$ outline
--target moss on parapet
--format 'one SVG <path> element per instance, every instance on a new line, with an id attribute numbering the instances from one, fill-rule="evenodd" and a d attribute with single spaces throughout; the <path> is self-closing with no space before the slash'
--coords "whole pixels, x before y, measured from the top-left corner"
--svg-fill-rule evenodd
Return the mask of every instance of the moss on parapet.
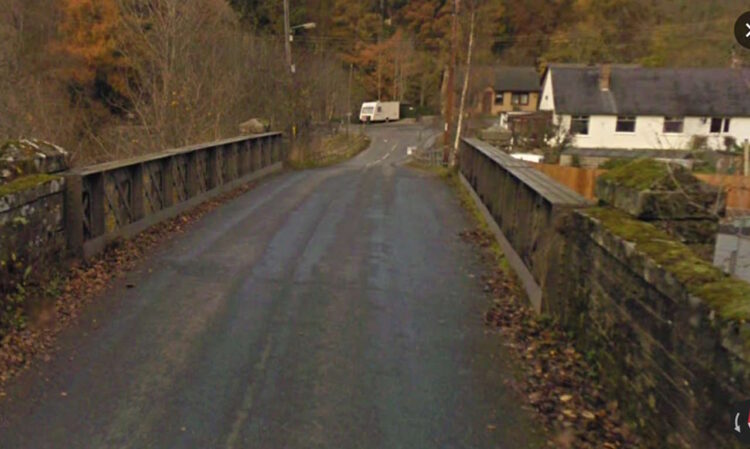
<path id="1" fill-rule="evenodd" d="M 20 139 L 7 141 L 0 145 L 0 185 L 8 183 L 17 178 L 38 173 L 46 174 L 62 172 L 68 168 L 68 153 L 63 149 L 48 142 L 36 139 Z"/>
<path id="2" fill-rule="evenodd" d="M 740 320 L 750 320 L 750 285 L 742 281 L 732 278 L 698 256 L 688 247 L 651 224 L 637 220 L 627 214 L 616 209 L 600 207 L 583 210 L 582 213 L 598 220 L 606 230 L 627 241 L 635 244 L 635 248 L 671 274 L 693 295 L 703 300 L 723 317 L 727 319 Z"/>
<path id="3" fill-rule="evenodd" d="M 668 164 L 653 159 L 643 158 L 627 163 L 618 165 L 600 176 L 600 179 L 638 190 L 652 190 L 656 189 L 661 190 L 665 189 L 671 190 L 677 187 L 674 182 L 674 173 Z"/>
<path id="4" fill-rule="evenodd" d="M 11 194 L 17 193 L 34 188 L 47 182 L 58 179 L 60 177 L 46 174 L 36 174 L 18 178 L 6 184 L 0 186 L 0 197 Z"/>

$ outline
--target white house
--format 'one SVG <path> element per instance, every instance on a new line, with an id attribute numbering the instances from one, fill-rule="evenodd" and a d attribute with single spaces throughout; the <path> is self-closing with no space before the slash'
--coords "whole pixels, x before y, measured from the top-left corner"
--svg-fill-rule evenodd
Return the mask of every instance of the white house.
<path id="1" fill-rule="evenodd" d="M 551 112 L 562 133 L 570 133 L 573 147 L 583 149 L 658 150 L 683 150 L 704 148 L 717 150 L 734 149 L 750 138 L 750 70 L 729 68 L 645 68 L 634 66 L 614 66 L 550 65 L 544 74 L 539 110 Z"/>

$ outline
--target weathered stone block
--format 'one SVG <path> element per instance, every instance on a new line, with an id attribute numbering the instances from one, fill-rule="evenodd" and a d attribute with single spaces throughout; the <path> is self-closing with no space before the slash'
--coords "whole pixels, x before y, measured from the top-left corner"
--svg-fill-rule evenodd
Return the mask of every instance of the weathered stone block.
<path id="1" fill-rule="evenodd" d="M 681 220 L 660 220 L 652 221 L 653 224 L 661 229 L 678 238 L 684 243 L 689 244 L 696 244 L 715 243 L 716 236 L 718 232 L 718 221 L 711 219 L 685 219 Z"/>
<path id="2" fill-rule="evenodd" d="M 62 148 L 48 142 L 35 139 L 21 139 L 7 142 L 0 147 L 0 184 L 8 182 L 16 178 L 34 174 L 48 174 L 62 172 L 68 168 L 68 153 Z"/>
<path id="3" fill-rule="evenodd" d="M 732 447 L 730 438 L 718 431 L 725 424 L 720 417 L 729 404 L 750 387 L 750 326 L 745 324 L 750 317 L 750 286 L 723 274 L 709 263 L 696 257 L 689 248 L 649 223 L 639 221 L 622 212 L 607 208 L 596 208 L 576 213 L 563 231 L 569 246 L 564 263 L 569 277 L 578 280 L 580 290 L 570 291 L 560 290 L 559 305 L 552 310 L 564 309 L 574 300 L 579 302 L 578 291 L 585 291 L 589 298 L 585 308 L 579 312 L 584 318 L 576 328 L 574 320 L 563 320 L 568 325 L 573 324 L 584 350 L 615 354 L 615 357 L 600 356 L 604 383 L 643 430 L 660 447 Z"/>
<path id="4" fill-rule="evenodd" d="M 479 135 L 480 139 L 500 149 L 506 149 L 510 147 L 512 137 L 512 133 L 506 129 L 495 126 L 488 128 L 480 131 Z"/>
<path id="5" fill-rule="evenodd" d="M 601 201 L 624 211 L 637 218 L 645 220 L 654 220 L 717 219 L 726 210 L 726 196 L 720 189 L 704 183 L 695 177 L 685 168 L 675 164 L 671 164 L 649 159 L 639 159 L 632 162 L 613 169 L 597 178 L 595 194 Z"/>
<path id="6" fill-rule="evenodd" d="M 7 211 L 25 204 L 33 202 L 39 198 L 61 192 L 63 188 L 64 181 L 62 177 L 49 175 L 33 175 L 19 178 L 7 184 L 0 186 L 0 213 Z"/>
<path id="7" fill-rule="evenodd" d="M 0 187 L 0 261 L 7 261 L 13 253 L 19 259 L 32 263 L 38 260 L 58 259 L 65 247 L 63 208 L 64 204 L 64 179 L 58 176 L 44 175 L 32 175 L 17 179 Z"/>
<path id="8" fill-rule="evenodd" d="M 240 131 L 242 135 L 251 134 L 260 134 L 268 132 L 270 129 L 270 125 L 268 121 L 264 119 L 253 118 L 239 125 Z"/>

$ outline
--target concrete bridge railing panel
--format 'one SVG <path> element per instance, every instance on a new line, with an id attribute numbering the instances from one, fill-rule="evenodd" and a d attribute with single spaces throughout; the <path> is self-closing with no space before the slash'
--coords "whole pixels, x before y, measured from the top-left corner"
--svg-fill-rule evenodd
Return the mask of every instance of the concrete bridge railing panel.
<path id="1" fill-rule="evenodd" d="M 282 135 L 278 133 L 266 133 L 170 150 L 130 159 L 105 163 L 73 170 L 65 174 L 66 180 L 65 225 L 69 251 L 74 255 L 90 257 L 102 251 L 108 243 L 118 238 L 129 237 L 158 222 L 181 212 L 211 197 L 227 191 L 280 167 L 282 154 Z"/>

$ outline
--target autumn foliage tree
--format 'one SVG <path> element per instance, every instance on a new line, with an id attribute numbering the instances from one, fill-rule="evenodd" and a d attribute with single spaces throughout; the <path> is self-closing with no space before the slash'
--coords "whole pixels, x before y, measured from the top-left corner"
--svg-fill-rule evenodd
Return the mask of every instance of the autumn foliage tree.
<path id="1" fill-rule="evenodd" d="M 117 34 L 121 18 L 116 0 L 62 0 L 62 21 L 59 28 L 62 38 L 57 48 L 71 57 L 74 63 L 64 69 L 64 73 L 71 83 L 85 91 L 91 92 L 101 100 L 115 100 L 122 97 L 127 90 L 129 62 L 118 48 Z"/>

